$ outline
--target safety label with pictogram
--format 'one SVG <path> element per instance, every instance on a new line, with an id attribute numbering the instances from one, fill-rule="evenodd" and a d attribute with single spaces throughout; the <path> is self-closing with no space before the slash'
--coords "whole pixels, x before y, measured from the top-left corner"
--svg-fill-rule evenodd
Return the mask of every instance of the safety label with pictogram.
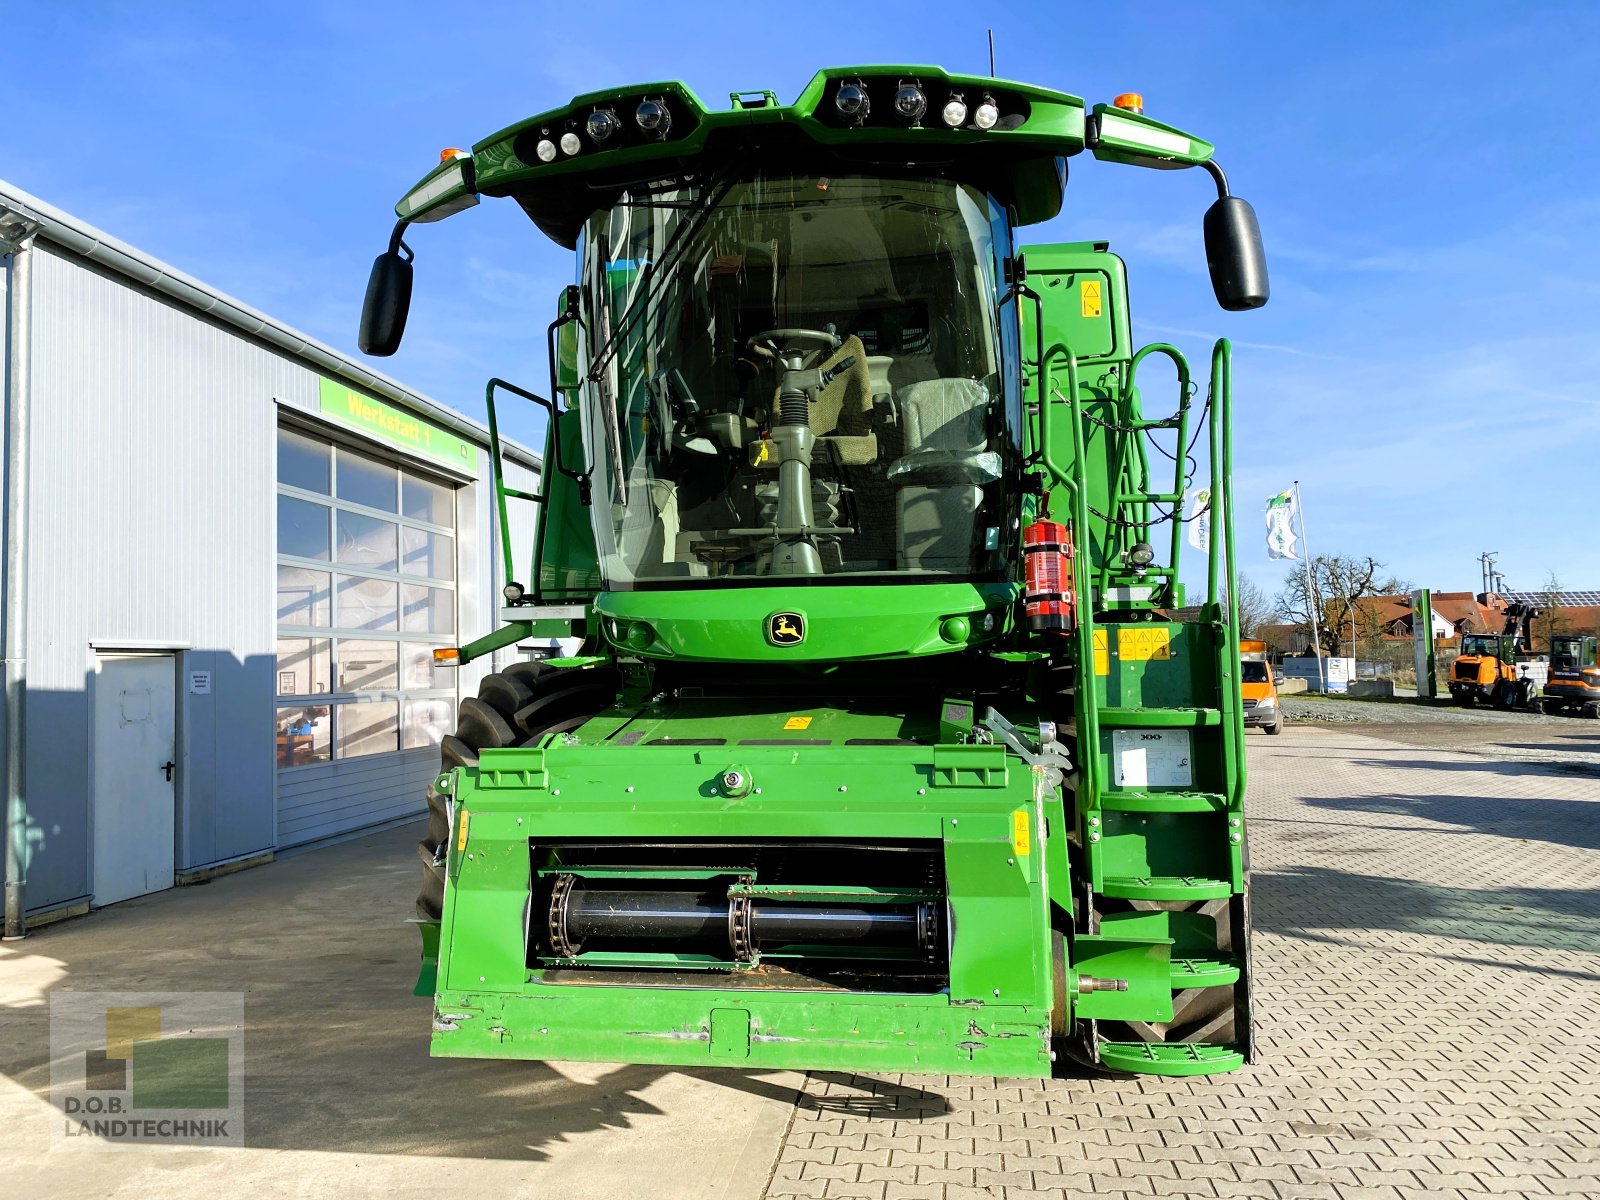
<path id="1" fill-rule="evenodd" d="M 1122 626 L 1118 628 L 1117 647 L 1118 657 L 1123 660 L 1147 661 L 1153 659 L 1170 660 L 1171 633 L 1169 629 Z"/>

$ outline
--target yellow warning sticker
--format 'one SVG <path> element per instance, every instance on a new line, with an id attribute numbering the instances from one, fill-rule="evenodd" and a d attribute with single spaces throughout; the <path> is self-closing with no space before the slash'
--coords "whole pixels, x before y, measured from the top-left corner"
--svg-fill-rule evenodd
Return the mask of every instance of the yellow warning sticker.
<path id="1" fill-rule="evenodd" d="M 803 730 L 808 728 L 812 721 L 811 716 L 795 716 L 787 719 L 784 726 L 785 730 Z"/>
<path id="2" fill-rule="evenodd" d="M 1083 280 L 1080 285 L 1081 309 L 1083 318 L 1099 318 L 1102 314 L 1102 286 L 1099 280 Z"/>
<path id="3" fill-rule="evenodd" d="M 1118 630 L 1118 657 L 1123 660 L 1135 660 L 1170 659 L 1170 646 L 1171 634 L 1169 629 L 1122 626 Z"/>
<path id="4" fill-rule="evenodd" d="M 1029 814 L 1026 809 L 1018 809 L 1013 814 L 1013 820 L 1012 841 L 1015 854 L 1019 857 L 1026 856 L 1030 853 L 1031 841 Z"/>
<path id="5" fill-rule="evenodd" d="M 468 839 L 468 833 L 470 818 L 470 812 L 466 810 L 461 810 L 459 815 L 458 826 L 457 849 L 458 853 L 464 852 Z"/>
<path id="6" fill-rule="evenodd" d="M 1103 629 L 1096 629 L 1092 631 L 1093 645 L 1093 670 L 1096 675 L 1109 675 L 1108 640 L 1107 632 Z"/>

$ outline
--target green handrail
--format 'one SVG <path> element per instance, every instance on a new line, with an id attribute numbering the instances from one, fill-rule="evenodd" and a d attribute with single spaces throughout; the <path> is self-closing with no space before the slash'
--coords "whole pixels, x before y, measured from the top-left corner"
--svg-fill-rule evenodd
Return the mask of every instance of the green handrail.
<path id="1" fill-rule="evenodd" d="M 1173 501 L 1167 599 L 1170 603 L 1178 581 L 1178 566 L 1182 549 L 1182 500 L 1189 482 L 1186 469 L 1192 387 L 1192 372 L 1185 356 L 1173 345 L 1153 342 L 1137 352 L 1130 363 L 1123 387 L 1130 428 L 1138 428 L 1143 422 L 1136 383 L 1138 367 L 1152 354 L 1164 355 L 1172 361 L 1176 371 L 1179 387 L 1174 465 L 1174 485 L 1169 495 L 1178 498 Z M 1145 439 L 1131 433 L 1122 436 L 1136 443 L 1143 474 L 1141 489 L 1145 494 L 1140 505 L 1139 540 L 1148 542 L 1150 534 L 1148 486 L 1149 472 Z M 1104 587 L 1108 583 L 1111 560 L 1110 556 L 1102 565 Z"/>
<path id="2" fill-rule="evenodd" d="M 494 488 L 501 539 L 503 579 L 506 583 L 511 581 L 514 562 L 511 535 L 508 519 L 508 508 L 502 469 L 502 449 L 499 435 L 494 394 L 496 386 L 503 381 L 491 378 L 486 385 L 486 403 L 490 448 L 490 476 Z"/>
<path id="3" fill-rule="evenodd" d="M 1076 553 L 1074 559 L 1074 575 L 1079 598 L 1077 630 L 1079 662 L 1078 695 L 1089 700 L 1077 704 L 1079 723 L 1078 769 L 1080 780 L 1079 807 L 1098 811 L 1100 805 L 1098 696 L 1094 660 L 1094 596 L 1090 587 L 1087 553 Z M 1079 386 L 1076 357 L 1067 351 L 1065 362 L 1068 380 L 1069 405 L 1073 420 L 1072 428 L 1075 472 L 1085 472 L 1087 455 L 1082 402 Z M 1089 525 L 1086 482 L 1080 482 L 1072 488 L 1073 516 L 1078 538 L 1086 538 Z M 1096 847 L 1091 847 L 1091 863 L 1098 864 L 1100 860 Z M 1093 866 L 1092 873 L 1098 878 L 1099 871 Z"/>
<path id="4" fill-rule="evenodd" d="M 1235 531 L 1233 521 L 1233 452 L 1231 434 L 1231 345 L 1227 339 L 1219 339 L 1213 350 L 1211 370 L 1212 422 L 1212 484 L 1213 526 L 1217 533 L 1212 546 L 1212 580 L 1216 575 L 1217 541 L 1222 544 L 1228 582 L 1224 637 L 1221 659 L 1221 676 L 1225 683 L 1224 693 L 1232 716 L 1232 734 L 1227 747 L 1232 759 L 1228 778 L 1233 781 L 1230 807 L 1241 807 L 1247 778 L 1239 656 L 1240 624 L 1239 619 Z M 1210 602 L 1217 603 L 1214 588 Z M 1220 512 L 1215 506 L 1220 495 Z M 1219 447 L 1221 467 L 1218 471 Z"/>
<path id="5" fill-rule="evenodd" d="M 506 486 L 503 477 L 501 441 L 499 437 L 495 399 L 495 389 L 503 389 L 545 408 L 553 427 L 557 412 L 552 402 L 495 376 L 486 383 L 485 397 L 490 447 L 490 476 L 494 487 L 502 554 L 503 582 L 514 582 L 514 555 L 508 517 L 507 497 L 514 497 L 541 505 L 541 516 L 538 541 L 543 536 L 543 507 L 548 489 L 545 469 L 540 472 L 540 492 L 536 494 Z M 539 583 L 535 547 L 530 556 L 530 577 L 524 589 L 538 599 Z"/>
<path id="6" fill-rule="evenodd" d="M 1089 525 L 1086 484 L 1081 478 L 1087 458 L 1076 357 L 1064 343 L 1052 344 L 1039 363 L 1039 458 L 1052 478 L 1069 492 L 1075 537 L 1086 538 Z M 1089 699 L 1076 704 L 1079 740 L 1076 766 L 1078 774 L 1077 800 L 1080 811 L 1099 808 L 1098 750 L 1099 730 L 1093 647 L 1095 627 L 1088 548 L 1084 543 L 1074 554 L 1074 586 L 1078 598 L 1076 638 L 1079 664 L 1078 695 Z M 1070 472 L 1061 468 L 1052 455 L 1050 394 L 1061 395 L 1051 378 L 1050 365 L 1059 358 L 1067 374 L 1067 404 L 1072 417 L 1073 468 Z M 1091 851 L 1092 861 L 1098 861 L 1098 855 Z"/>

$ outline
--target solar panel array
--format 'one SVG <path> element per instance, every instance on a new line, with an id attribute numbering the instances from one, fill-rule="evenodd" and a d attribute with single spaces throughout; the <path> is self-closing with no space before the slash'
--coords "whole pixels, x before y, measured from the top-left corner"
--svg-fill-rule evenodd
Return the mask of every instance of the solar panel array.
<path id="1" fill-rule="evenodd" d="M 1562 607 L 1583 607 L 1600 606 L 1600 590 L 1577 590 L 1557 592 L 1558 602 Z M 1541 606 L 1547 604 L 1550 598 L 1549 593 L 1528 591 L 1506 591 L 1497 593 L 1507 601 Z"/>

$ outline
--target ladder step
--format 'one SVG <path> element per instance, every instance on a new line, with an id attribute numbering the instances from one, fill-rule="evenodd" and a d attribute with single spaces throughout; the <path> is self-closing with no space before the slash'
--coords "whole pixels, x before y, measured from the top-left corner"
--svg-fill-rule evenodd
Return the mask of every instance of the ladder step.
<path id="1" fill-rule="evenodd" d="M 1230 954 L 1213 954 L 1208 956 L 1172 957 L 1171 962 L 1172 986 L 1175 991 L 1231 985 L 1238 982 L 1241 975 L 1240 962 Z"/>
<path id="2" fill-rule="evenodd" d="M 1100 794 L 1100 807 L 1107 810 L 1127 812 L 1168 812 L 1175 813 L 1227 811 L 1227 798 L 1221 794 L 1177 791 L 1169 792 L 1154 792 L 1139 790 L 1105 791 Z"/>
<path id="3" fill-rule="evenodd" d="M 1227 898 L 1234 893 L 1229 880 L 1199 877 L 1155 876 L 1151 877 L 1106 877 L 1099 891 L 1105 896 L 1125 899 L 1167 901 L 1190 901 Z"/>
<path id="4" fill-rule="evenodd" d="M 1132 727 L 1193 727 L 1216 726 L 1221 724 L 1221 710 L 1214 708 L 1131 708 L 1110 707 L 1099 709 L 1098 717 L 1101 728 Z"/>
<path id="5" fill-rule="evenodd" d="M 1207 1043 L 1102 1042 L 1098 1047 L 1101 1063 L 1108 1068 L 1132 1073 L 1174 1076 L 1194 1076 L 1227 1072 L 1243 1066 L 1245 1059 L 1242 1050 L 1232 1045 Z"/>

